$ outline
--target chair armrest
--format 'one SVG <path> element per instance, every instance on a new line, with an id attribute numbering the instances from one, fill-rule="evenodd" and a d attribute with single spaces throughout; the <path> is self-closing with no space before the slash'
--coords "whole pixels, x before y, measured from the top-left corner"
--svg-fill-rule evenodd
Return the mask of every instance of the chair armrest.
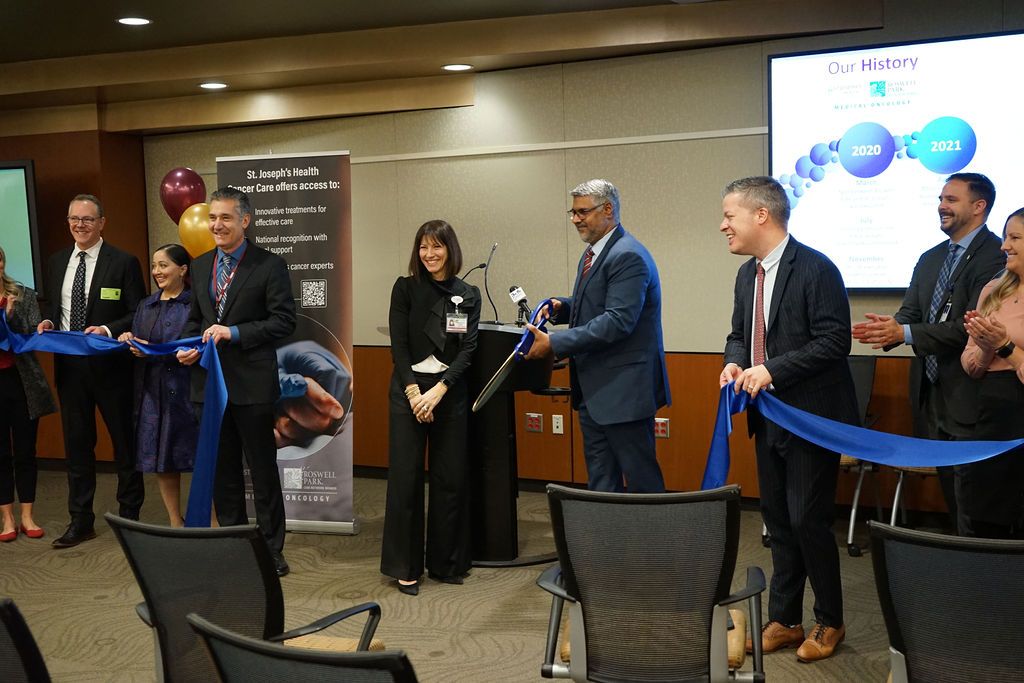
<path id="1" fill-rule="evenodd" d="M 289 639 L 314 633 L 322 630 L 340 621 L 364 612 L 368 612 L 368 617 L 357 647 L 357 651 L 367 651 L 381 617 L 381 608 L 377 602 L 367 602 L 329 615 L 307 625 L 280 634 L 267 639 L 272 642 L 282 642 Z"/>
<path id="2" fill-rule="evenodd" d="M 718 603 L 720 605 L 726 605 L 735 603 L 749 598 L 759 594 L 766 590 L 766 581 L 764 573 L 760 567 L 753 566 L 747 568 L 747 585 L 739 591 L 725 598 Z"/>
<path id="3" fill-rule="evenodd" d="M 577 600 L 566 592 L 562 583 L 560 566 L 555 564 L 544 571 L 537 579 L 536 584 L 546 591 L 557 597 L 570 602 L 575 603 Z"/>
<path id="4" fill-rule="evenodd" d="M 152 628 L 154 627 L 148 608 L 145 602 L 137 603 L 135 610 L 142 621 L 148 626 Z"/>

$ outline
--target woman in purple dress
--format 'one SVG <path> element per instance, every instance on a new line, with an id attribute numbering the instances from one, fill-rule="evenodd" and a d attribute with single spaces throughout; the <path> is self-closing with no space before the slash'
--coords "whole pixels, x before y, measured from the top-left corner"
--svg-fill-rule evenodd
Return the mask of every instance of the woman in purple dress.
<path id="1" fill-rule="evenodd" d="M 132 351 L 137 357 L 135 372 L 135 423 L 137 468 L 143 473 L 156 473 L 160 492 L 172 527 L 184 526 L 180 502 L 180 473 L 192 471 L 198 439 L 198 425 L 190 399 L 190 368 L 180 365 L 174 355 L 158 357 L 147 356 L 133 347 Z M 135 314 L 131 330 L 120 336 L 119 341 L 133 339 L 142 343 L 164 343 L 180 339 L 189 313 L 192 293 L 188 274 L 191 258 L 185 249 L 176 243 L 157 248 L 152 257 L 151 273 L 159 289 L 141 302 Z"/>

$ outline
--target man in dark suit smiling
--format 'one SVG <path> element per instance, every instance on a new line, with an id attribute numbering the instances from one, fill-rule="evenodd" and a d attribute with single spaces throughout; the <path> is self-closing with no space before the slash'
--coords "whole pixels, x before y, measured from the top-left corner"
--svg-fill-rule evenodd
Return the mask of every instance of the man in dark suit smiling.
<path id="1" fill-rule="evenodd" d="M 125 352 L 95 357 L 55 355 L 55 383 L 58 391 L 68 472 L 70 522 L 64 534 L 52 542 L 55 549 L 72 547 L 95 537 L 93 502 L 96 486 L 95 449 L 97 439 L 95 411 L 98 407 L 110 434 L 118 476 L 117 497 L 121 517 L 138 519 L 144 496 L 142 476 L 136 469 L 132 421 L 132 358 Z M 106 221 L 101 201 L 93 195 L 79 194 L 70 202 L 67 220 L 74 245 L 56 253 L 49 261 L 46 281 L 49 317 L 38 324 L 38 332 L 56 329 L 98 334 L 114 338 L 129 329 L 137 305 L 145 294 L 142 272 L 137 258 L 110 245 L 101 238 Z"/>
<path id="2" fill-rule="evenodd" d="M 731 332 L 728 336 L 720 386 L 735 380 L 735 391 L 747 391 L 752 397 L 769 390 L 781 401 L 814 414 L 854 424 L 858 417 L 853 385 L 846 358 L 851 348 L 849 303 L 840 272 L 827 257 L 797 242 L 787 232 L 790 205 L 783 187 L 769 176 L 736 180 L 724 189 L 721 232 L 726 236 L 731 254 L 754 256 L 740 267 L 736 280 Z M 770 536 L 773 565 L 769 602 L 769 621 L 761 634 L 765 653 L 796 645 L 798 658 L 807 662 L 829 657 L 845 636 L 838 550 L 832 530 L 839 455 L 810 443 L 763 419 L 754 407 L 747 420 L 754 437 L 762 514 Z M 808 578 L 815 595 L 815 627 L 806 639 L 802 623 L 803 592 Z"/>
<path id="3" fill-rule="evenodd" d="M 275 444 L 273 404 L 280 395 L 275 343 L 289 336 L 296 326 L 295 306 L 285 260 L 245 240 L 252 215 L 248 196 L 233 187 L 224 187 L 210 195 L 210 229 L 217 247 L 193 260 L 194 295 L 186 336 L 202 335 L 204 341 L 216 342 L 229 397 L 221 432 L 214 487 L 214 502 L 220 525 L 247 524 L 242 465 L 243 453 L 249 466 L 258 524 L 275 559 L 277 573 L 282 577 L 290 570 L 283 556 L 285 517 Z M 192 401 L 202 402 L 206 371 L 195 364 L 192 379 Z M 178 351 L 179 362 L 192 366 L 199 358 L 198 351 Z"/>

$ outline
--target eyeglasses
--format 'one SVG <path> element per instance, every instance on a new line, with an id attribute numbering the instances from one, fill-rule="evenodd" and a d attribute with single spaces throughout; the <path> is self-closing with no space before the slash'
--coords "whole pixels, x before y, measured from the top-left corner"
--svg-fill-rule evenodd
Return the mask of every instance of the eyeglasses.
<path id="1" fill-rule="evenodd" d="M 585 218 L 592 212 L 603 207 L 608 202 L 602 202 L 602 203 L 591 208 L 571 209 L 566 212 L 570 218 L 577 217 L 586 219 Z"/>
<path id="2" fill-rule="evenodd" d="M 74 216 L 68 216 L 67 220 L 69 224 L 75 224 L 80 223 L 86 226 L 91 226 L 95 224 L 100 219 L 97 217 L 88 216 L 84 217 Z"/>

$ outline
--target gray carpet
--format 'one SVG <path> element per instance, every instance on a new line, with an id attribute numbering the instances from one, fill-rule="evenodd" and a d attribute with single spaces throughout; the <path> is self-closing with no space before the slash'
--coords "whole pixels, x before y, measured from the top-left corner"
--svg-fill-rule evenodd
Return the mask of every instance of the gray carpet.
<path id="1" fill-rule="evenodd" d="M 355 480 L 355 505 L 362 532 L 355 536 L 287 535 L 285 553 L 293 572 L 282 580 L 286 606 L 286 628 L 298 626 L 331 612 L 368 599 L 380 602 L 384 614 L 378 634 L 390 648 L 407 651 L 422 682 L 538 681 L 549 602 L 545 594 L 533 584 L 543 566 L 514 569 L 474 569 L 464 586 L 451 586 L 428 580 L 417 597 L 402 596 L 378 570 L 385 482 L 372 479 Z M 113 535 L 102 520 L 96 525 L 99 537 L 76 548 L 56 552 L 49 542 L 62 532 L 66 522 L 64 474 L 59 472 L 40 472 L 37 521 L 47 530 L 47 538 L 0 544 L 0 595 L 14 598 L 32 628 L 55 681 L 142 681 L 154 679 L 152 635 L 133 612 L 141 596 Z M 765 656 L 769 681 L 884 681 L 888 672 L 886 635 L 875 592 L 870 557 L 852 558 L 841 552 L 848 638 L 831 660 L 811 665 L 797 663 L 793 649 Z M 520 499 L 520 537 L 522 554 L 542 553 L 553 549 L 543 493 L 523 493 Z M 760 519 L 756 512 L 744 512 L 742 538 L 736 576 L 743 580 L 746 566 L 757 565 L 770 572 L 770 553 L 760 545 Z M 143 522 L 166 523 L 153 477 L 148 477 Z M 100 475 L 96 510 L 115 509 L 113 474 Z M 331 629 L 333 635 L 355 635 L 358 628 Z M 809 623 L 812 594 L 808 590 L 806 615 Z"/>

